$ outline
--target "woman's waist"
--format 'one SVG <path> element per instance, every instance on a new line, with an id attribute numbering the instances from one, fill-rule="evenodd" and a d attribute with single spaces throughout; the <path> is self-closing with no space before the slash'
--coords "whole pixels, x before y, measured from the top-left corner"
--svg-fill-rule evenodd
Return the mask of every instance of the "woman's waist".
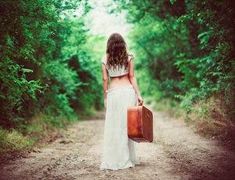
<path id="1" fill-rule="evenodd" d="M 123 84 L 116 84 L 112 86 L 109 86 L 108 91 L 108 92 L 112 92 L 113 90 L 117 90 L 120 89 L 118 90 L 130 89 L 134 89 L 132 84 L 130 83 L 125 83 Z"/>
<path id="2" fill-rule="evenodd" d="M 130 79 L 125 79 L 127 78 L 123 79 L 125 78 L 121 79 L 113 79 L 110 81 L 109 88 L 115 88 L 113 87 L 123 86 L 132 85 L 129 80 Z"/>
<path id="3" fill-rule="evenodd" d="M 113 77 L 110 79 L 110 85 L 121 84 L 125 84 L 129 83 L 130 85 L 130 81 L 128 76 L 124 75 L 125 76 Z"/>

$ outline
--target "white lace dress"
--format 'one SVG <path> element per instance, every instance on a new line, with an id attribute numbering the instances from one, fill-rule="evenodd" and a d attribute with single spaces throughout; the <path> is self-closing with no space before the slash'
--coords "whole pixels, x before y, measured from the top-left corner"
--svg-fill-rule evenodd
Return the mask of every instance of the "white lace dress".
<path id="1" fill-rule="evenodd" d="M 135 166 L 135 164 L 139 164 L 139 161 L 136 156 L 135 149 L 136 142 L 128 138 L 127 131 L 127 107 L 136 105 L 137 101 L 137 97 L 132 85 L 124 85 L 126 86 L 121 86 L 109 89 L 107 95 L 107 105 L 105 117 L 105 121 L 102 151 L 100 168 L 101 170 L 108 169 L 115 170 L 122 169 Z"/>

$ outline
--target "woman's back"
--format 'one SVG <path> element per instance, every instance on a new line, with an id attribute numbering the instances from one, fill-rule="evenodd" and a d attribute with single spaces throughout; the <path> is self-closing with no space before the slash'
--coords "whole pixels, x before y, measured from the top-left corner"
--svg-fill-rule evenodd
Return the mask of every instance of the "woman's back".
<path id="1" fill-rule="evenodd" d="M 108 74 L 110 78 L 110 83 L 109 87 L 111 88 L 124 85 L 128 85 L 131 84 L 129 77 L 129 62 L 133 59 L 132 56 L 129 56 L 128 61 L 128 68 L 127 66 L 126 70 L 124 66 L 122 66 L 119 68 L 114 68 L 112 67 L 108 68 L 107 63 L 107 59 L 108 58 L 104 57 L 102 63 L 105 64 L 106 68 L 108 72 Z"/>

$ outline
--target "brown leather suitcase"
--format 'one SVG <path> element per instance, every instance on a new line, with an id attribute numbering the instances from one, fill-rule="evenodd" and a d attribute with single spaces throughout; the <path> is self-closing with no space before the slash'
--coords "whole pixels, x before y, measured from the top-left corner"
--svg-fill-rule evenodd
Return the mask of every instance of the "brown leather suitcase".
<path id="1" fill-rule="evenodd" d="M 143 105 L 137 105 L 139 106 L 128 107 L 127 112 L 127 119 L 128 133 L 128 137 L 133 140 L 137 142 L 152 142 L 153 140 L 153 115 L 152 113 L 148 108 Z"/>

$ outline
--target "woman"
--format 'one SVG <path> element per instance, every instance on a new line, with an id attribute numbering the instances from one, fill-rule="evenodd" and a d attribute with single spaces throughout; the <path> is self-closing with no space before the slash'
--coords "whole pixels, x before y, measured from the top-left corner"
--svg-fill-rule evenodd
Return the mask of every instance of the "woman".
<path id="1" fill-rule="evenodd" d="M 134 167 L 138 163 L 135 152 L 135 146 L 134 141 L 128 138 L 127 129 L 127 107 L 137 105 L 137 103 L 142 104 L 143 102 L 135 77 L 134 72 L 133 56 L 128 54 L 125 41 L 120 34 L 114 32 L 109 38 L 107 42 L 106 56 L 102 60 L 102 71 L 103 83 L 104 99 L 104 103 L 106 110 L 105 119 L 104 134 L 103 149 L 102 153 L 100 169 L 102 170 L 107 169 L 115 170 L 122 169 L 130 167 Z M 108 81 L 110 78 L 110 84 Z"/>

